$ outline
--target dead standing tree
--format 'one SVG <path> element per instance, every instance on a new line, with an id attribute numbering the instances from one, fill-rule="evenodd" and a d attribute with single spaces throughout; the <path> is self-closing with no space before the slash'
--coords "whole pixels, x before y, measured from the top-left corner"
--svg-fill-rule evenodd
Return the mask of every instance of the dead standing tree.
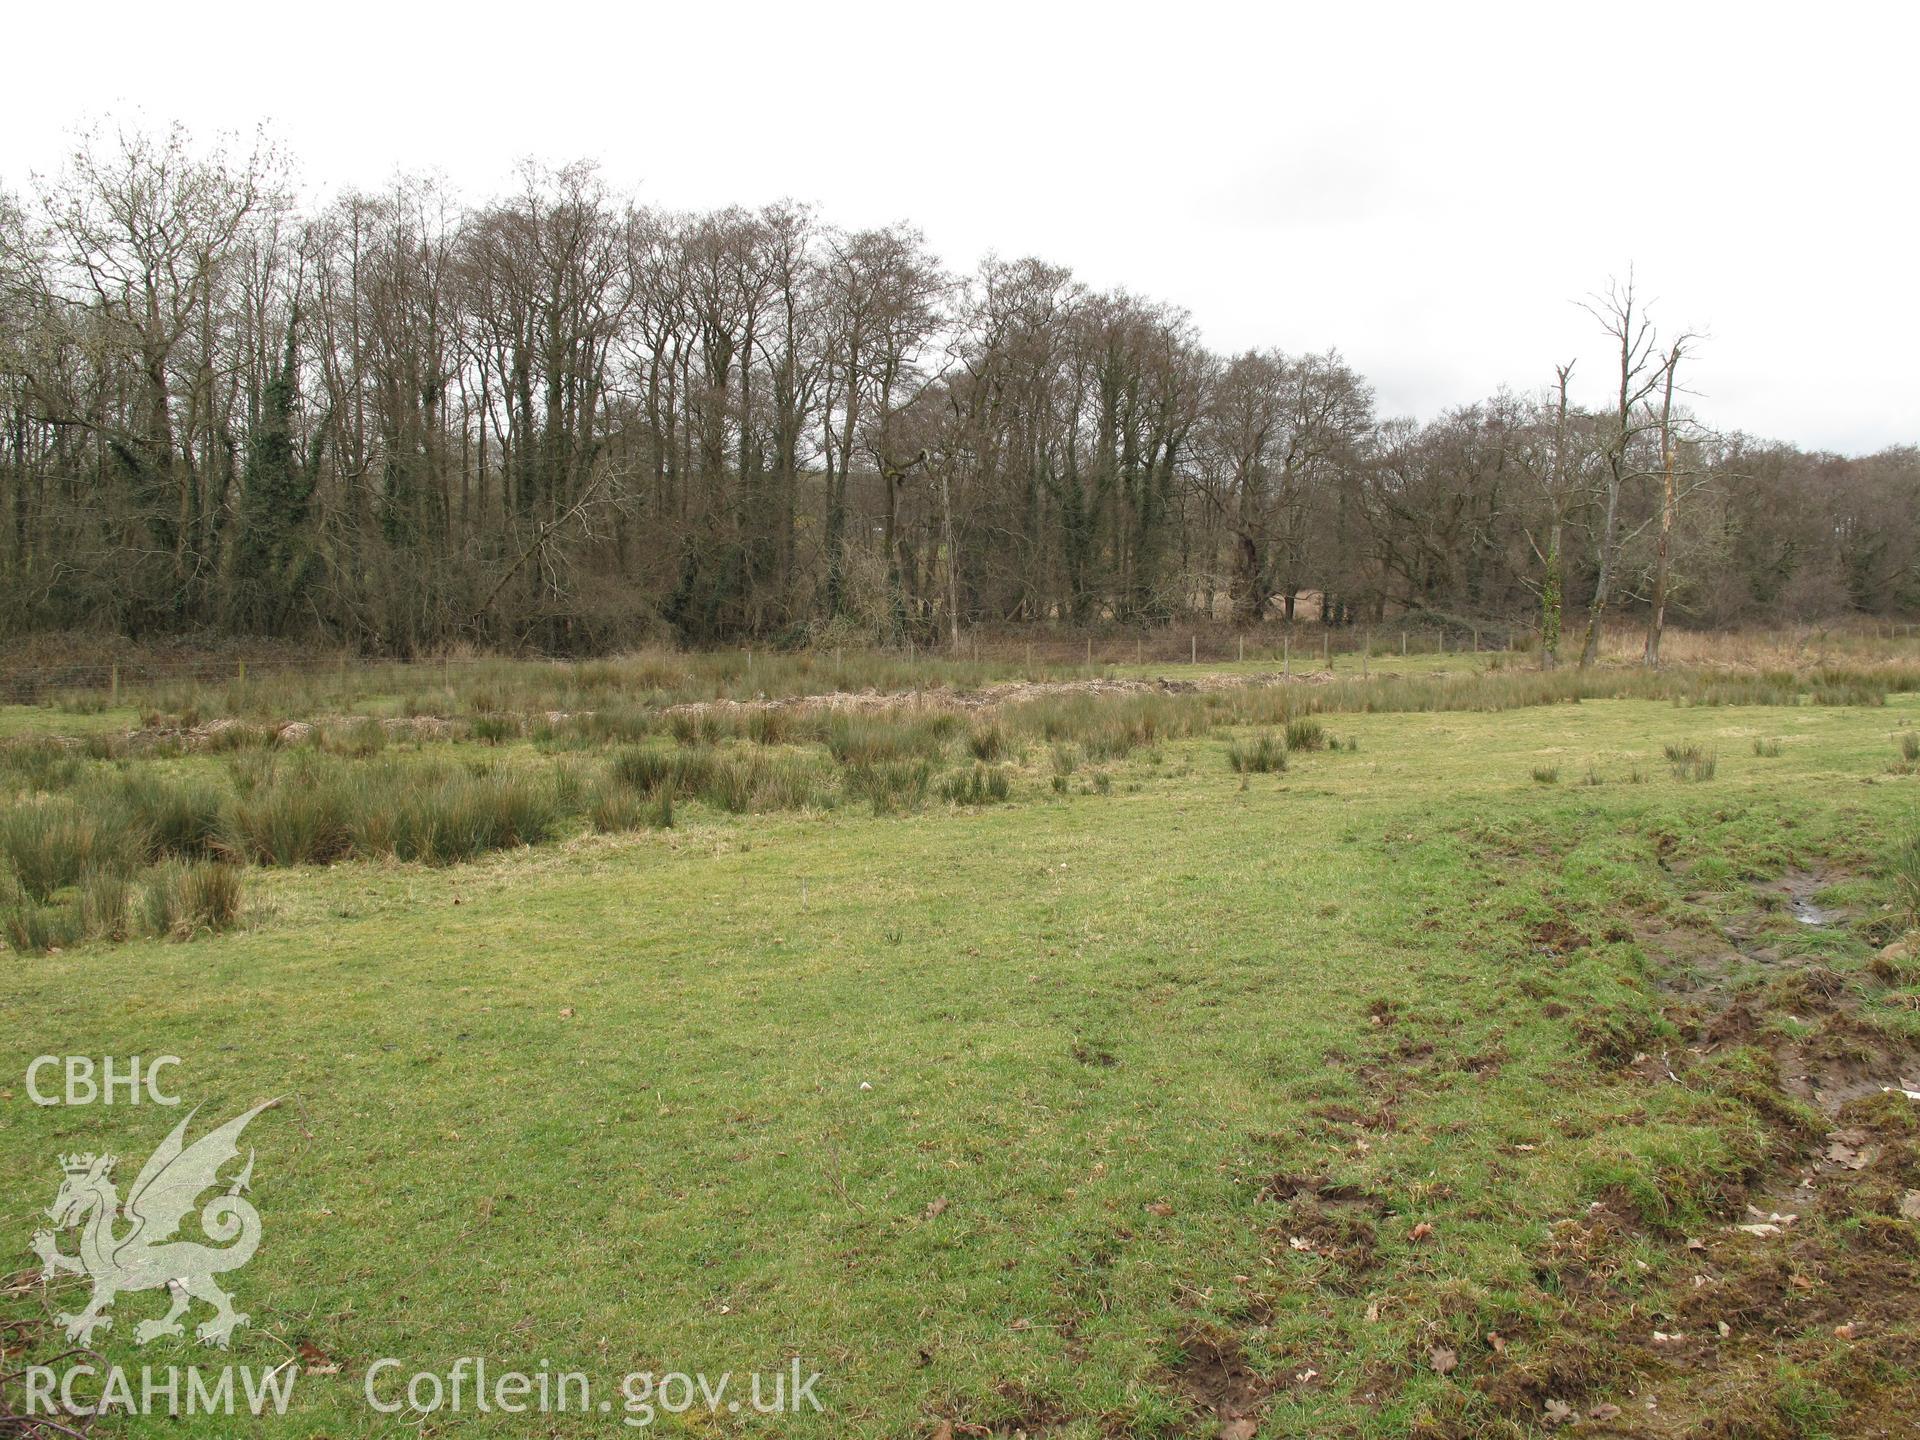
<path id="1" fill-rule="evenodd" d="M 1676 421 L 1673 407 L 1677 373 L 1681 361 L 1697 337 L 1684 333 L 1668 348 L 1662 368 L 1663 378 L 1659 423 L 1663 479 L 1663 494 L 1655 556 L 1650 615 L 1644 657 L 1647 667 L 1658 667 L 1672 574 L 1672 548 L 1683 492 L 1677 467 Z"/>
<path id="2" fill-rule="evenodd" d="M 1661 384 L 1665 366 L 1655 347 L 1655 331 L 1630 274 L 1623 286 L 1616 282 L 1605 293 L 1583 306 L 1616 342 L 1619 356 L 1618 386 L 1613 409 L 1602 417 L 1603 465 L 1600 472 L 1600 523 L 1596 538 L 1596 578 L 1579 665 L 1588 668 L 1598 657 L 1605 617 L 1613 598 L 1622 544 L 1622 503 L 1628 484 L 1648 473 L 1636 467 L 1641 437 L 1659 423 L 1646 404 Z"/>

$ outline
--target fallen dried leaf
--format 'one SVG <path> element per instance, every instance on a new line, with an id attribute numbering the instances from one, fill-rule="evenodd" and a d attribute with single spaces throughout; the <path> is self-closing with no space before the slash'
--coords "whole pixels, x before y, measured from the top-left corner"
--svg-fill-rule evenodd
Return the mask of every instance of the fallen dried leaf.
<path id="1" fill-rule="evenodd" d="M 570 1006 L 559 1009 L 559 1018 L 573 1018 L 575 1014 L 574 1008 Z"/>
<path id="2" fill-rule="evenodd" d="M 1549 1397 L 1544 1404 L 1544 1419 L 1550 1427 L 1570 1424 L 1578 1419 L 1577 1413 L 1566 1402 Z"/>
<path id="3" fill-rule="evenodd" d="M 1496 1332 L 1489 1332 L 1486 1337 L 1487 1343 L 1498 1354 L 1504 1354 L 1506 1347 L 1506 1340 Z"/>
<path id="4" fill-rule="evenodd" d="M 1258 1428 L 1256 1422 L 1249 1419 L 1241 1418 L 1227 1421 L 1219 1428 L 1219 1440 L 1254 1440 Z"/>
<path id="5" fill-rule="evenodd" d="M 1904 1193 L 1899 1205 L 1899 1212 L 1902 1217 L 1914 1220 L 1920 1220 L 1920 1190 L 1909 1190 Z"/>
<path id="6" fill-rule="evenodd" d="M 1587 1414 L 1589 1419 L 1603 1421 L 1617 1418 L 1623 1413 L 1618 1406 L 1608 1403 L 1604 1403 L 1591 1407 Z"/>
<path id="7" fill-rule="evenodd" d="M 296 1351 L 302 1373 L 310 1375 L 332 1375 L 340 1373 L 341 1365 L 312 1342 L 301 1342 Z"/>
<path id="8" fill-rule="evenodd" d="M 1161 1218 L 1170 1217 L 1174 1212 L 1174 1207 L 1168 1202 L 1161 1201 L 1148 1203 L 1145 1207 L 1147 1213 Z"/>
<path id="9" fill-rule="evenodd" d="M 1434 1228 L 1429 1222 L 1422 1221 L 1416 1224 L 1410 1232 L 1410 1239 L 1415 1242 L 1423 1241 L 1433 1234 Z"/>
<path id="10" fill-rule="evenodd" d="M 1854 1340 L 1858 1333 L 1858 1326 L 1851 1321 L 1834 1327 L 1833 1334 L 1838 1338 L 1845 1340 Z"/>
<path id="11" fill-rule="evenodd" d="M 1443 1346 L 1434 1346 L 1430 1351 L 1430 1359 L 1433 1369 L 1439 1374 L 1444 1376 L 1451 1373 L 1457 1367 L 1458 1357 L 1454 1350 Z"/>
<path id="12" fill-rule="evenodd" d="M 950 1204 L 946 1197 L 941 1196 L 930 1202 L 925 1208 L 924 1217 L 928 1219 L 936 1218 L 945 1212 Z"/>

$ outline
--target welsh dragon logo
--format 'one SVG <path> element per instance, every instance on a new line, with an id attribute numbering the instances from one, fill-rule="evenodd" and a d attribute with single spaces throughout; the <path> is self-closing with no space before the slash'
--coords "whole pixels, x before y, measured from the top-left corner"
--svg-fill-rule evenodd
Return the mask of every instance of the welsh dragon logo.
<path id="1" fill-rule="evenodd" d="M 250 1150 L 245 1168 L 199 1210 L 200 1225 L 214 1245 L 174 1238 L 203 1193 L 219 1184 L 219 1170 L 239 1156 L 238 1139 L 249 1122 L 274 1101 L 264 1102 L 188 1145 L 185 1138 L 196 1106 L 145 1161 L 123 1204 L 111 1175 L 117 1157 L 90 1153 L 59 1157 L 64 1179 L 46 1215 L 59 1230 L 80 1229 L 77 1255 L 60 1253 L 53 1230 L 41 1229 L 32 1241 L 49 1277 L 62 1273 L 89 1276 L 95 1289 L 84 1310 L 56 1316 L 71 1341 L 84 1345 L 96 1331 L 110 1329 L 113 1320 L 105 1313 L 120 1293 L 168 1287 L 172 1304 L 164 1318 L 144 1320 L 135 1327 L 136 1343 L 185 1334 L 180 1320 L 194 1298 L 214 1307 L 215 1313 L 196 1328 L 199 1340 L 225 1348 L 233 1329 L 249 1321 L 214 1277 L 243 1267 L 255 1253 L 262 1232 L 259 1214 L 241 1192 L 248 1189 L 254 1161 Z"/>

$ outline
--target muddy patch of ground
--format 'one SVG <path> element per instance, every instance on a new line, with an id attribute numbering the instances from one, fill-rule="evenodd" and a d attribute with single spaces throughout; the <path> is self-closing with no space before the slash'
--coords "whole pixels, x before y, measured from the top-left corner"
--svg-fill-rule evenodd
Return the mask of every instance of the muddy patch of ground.
<path id="1" fill-rule="evenodd" d="M 1737 1066 L 1755 1082 L 1740 1094 L 1766 1120 L 1780 1162 L 1732 1200 L 1739 1208 L 1706 1233 L 1682 1238 L 1673 1269 L 1681 1278 L 1671 1293 L 1650 1300 L 1623 1289 L 1625 1206 L 1603 1198 L 1587 1216 L 1557 1228 L 1541 1269 L 1574 1304 L 1551 1351 L 1580 1361 L 1536 1374 L 1494 1374 L 1483 1387 L 1498 1402 L 1582 1435 L 1792 1440 L 1811 1435 L 1912 1436 L 1920 1399 L 1920 1050 L 1863 1018 L 1864 989 L 1886 977 L 1838 975 L 1818 956 L 1796 954 L 1767 913 L 1818 929 L 1850 918 L 1816 900 L 1839 876 L 1799 870 L 1759 888 L 1759 914 L 1717 932 L 1686 928 L 1642 932 L 1670 1018 L 1690 1040 L 1685 1053 L 1639 1069 L 1645 1083 L 1701 1084 L 1709 1065 Z"/>

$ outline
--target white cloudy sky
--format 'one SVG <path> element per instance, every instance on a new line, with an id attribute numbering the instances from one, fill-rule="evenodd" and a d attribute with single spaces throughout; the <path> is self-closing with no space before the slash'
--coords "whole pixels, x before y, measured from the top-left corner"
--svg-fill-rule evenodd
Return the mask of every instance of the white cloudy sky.
<path id="1" fill-rule="evenodd" d="M 666 207 L 806 199 L 843 225 L 913 220 L 951 265 L 969 266 L 989 249 L 1065 261 L 1093 286 L 1120 285 L 1188 307 L 1214 347 L 1339 348 L 1376 382 L 1383 411 L 1425 416 L 1508 383 L 1532 388 L 1573 355 L 1590 399 L 1604 388 L 1605 347 L 1573 302 L 1633 264 L 1663 326 L 1710 331 L 1692 380 L 1711 423 L 1847 451 L 1920 441 L 1920 155 L 1913 59 L 1920 50 L 1920 6 L 1641 4 L 998 4 L 459 5 L 352 2 L 317 8 L 244 4 L 39 6 L 8 17 L 8 83 L 0 89 L 0 184 L 58 164 L 76 126 L 97 116 L 185 121 L 197 134 L 270 122 L 315 190 L 380 183 L 399 169 L 437 168 L 475 196 L 503 186 L 516 158 L 598 158 L 609 178 Z"/>

